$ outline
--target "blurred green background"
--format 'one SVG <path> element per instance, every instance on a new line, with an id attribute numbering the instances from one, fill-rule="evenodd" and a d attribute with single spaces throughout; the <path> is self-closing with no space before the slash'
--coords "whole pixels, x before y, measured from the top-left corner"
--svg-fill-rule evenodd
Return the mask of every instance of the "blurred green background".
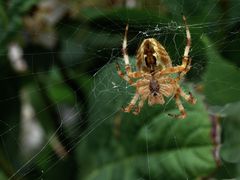
<path id="1" fill-rule="evenodd" d="M 240 17 L 239 11 L 240 1 L 232 0 L 210 0 L 206 1 L 176 0 L 101 0 L 47 0 L 8 0 L 0 2 L 0 150 L 0 179 L 62 179 L 113 180 L 122 179 L 126 180 L 163 179 L 225 179 L 240 178 L 240 107 Z M 135 69 L 135 53 L 142 40 L 149 37 L 153 37 L 160 41 L 169 53 L 174 65 L 180 64 L 186 42 L 184 23 L 182 21 L 182 14 L 186 15 L 192 37 L 192 48 L 190 54 L 192 58 L 192 68 L 181 85 L 186 92 L 191 91 L 198 100 L 196 105 L 190 105 L 183 100 L 188 116 L 185 120 L 176 120 L 166 115 L 178 112 L 171 97 L 163 106 L 150 107 L 146 104 L 138 116 L 121 112 L 121 108 L 127 105 L 134 93 L 134 89 L 118 77 L 114 64 L 118 61 L 123 69 L 123 64 L 121 48 L 125 26 L 129 23 L 128 42 L 128 50 L 133 68 Z"/>

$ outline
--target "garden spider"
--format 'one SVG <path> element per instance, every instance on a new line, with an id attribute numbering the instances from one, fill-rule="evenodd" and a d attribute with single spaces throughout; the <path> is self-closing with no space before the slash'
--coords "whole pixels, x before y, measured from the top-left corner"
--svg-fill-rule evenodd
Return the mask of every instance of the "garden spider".
<path id="1" fill-rule="evenodd" d="M 172 62 L 168 54 L 165 49 L 156 39 L 152 38 L 148 38 L 143 41 L 137 51 L 136 60 L 137 71 L 133 72 L 130 65 L 129 61 L 129 57 L 127 51 L 127 41 L 128 25 L 126 26 L 124 39 L 123 41 L 122 48 L 126 74 L 121 71 L 119 64 L 116 64 L 117 71 L 119 76 L 125 80 L 132 86 L 136 87 L 136 92 L 134 96 L 127 107 L 123 108 L 123 112 L 129 112 L 135 107 L 133 112 L 136 116 L 138 114 L 143 106 L 147 99 L 150 106 L 156 104 L 165 104 L 164 96 L 169 97 L 174 96 L 177 106 L 180 112 L 181 113 L 177 115 L 169 114 L 171 116 L 182 119 L 186 117 L 186 113 L 180 99 L 182 97 L 191 104 L 195 104 L 196 100 L 191 93 L 187 94 L 182 90 L 179 84 L 179 80 L 190 70 L 191 66 L 191 60 L 188 55 L 190 50 L 191 44 L 191 37 L 188 25 L 187 25 L 185 16 L 183 16 L 183 20 L 185 24 L 186 32 L 187 42 L 182 60 L 182 64 L 177 66 L 172 67 Z M 180 74 L 175 78 L 171 77 L 171 74 L 176 74 L 176 73 Z M 138 100 L 137 108 L 135 106 Z M 138 79 L 134 82 L 133 79 Z"/>

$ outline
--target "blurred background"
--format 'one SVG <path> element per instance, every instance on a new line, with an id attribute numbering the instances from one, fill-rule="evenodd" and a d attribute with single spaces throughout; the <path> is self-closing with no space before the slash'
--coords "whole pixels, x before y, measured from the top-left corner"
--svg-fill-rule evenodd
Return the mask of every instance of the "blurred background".
<path id="1" fill-rule="evenodd" d="M 240 114 L 240 18 L 239 10 L 240 2 L 235 0 L 212 0 L 204 1 L 178 0 L 104 0 L 100 1 L 94 0 L 8 0 L 0 2 L 0 179 L 58 179 L 109 180 L 122 179 L 126 180 L 193 179 L 240 179 Z M 170 118 L 167 113 L 178 113 L 174 100 L 169 97 L 164 105 L 150 107 L 146 104 L 138 116 L 122 112 L 121 108 L 127 106 L 135 90 L 118 76 L 115 67 L 117 61 L 124 70 L 121 48 L 126 24 L 129 24 L 128 39 L 128 51 L 133 69 L 135 69 L 135 57 L 138 46 L 146 38 L 153 37 L 160 41 L 170 55 L 174 65 L 180 65 L 186 43 L 185 27 L 182 18 L 182 13 L 186 16 L 192 38 L 192 46 L 190 54 L 192 61 L 192 68 L 181 84 L 185 92 L 191 91 L 197 99 L 197 105 L 190 105 L 182 99 L 182 101 L 188 115 L 183 121 Z"/>

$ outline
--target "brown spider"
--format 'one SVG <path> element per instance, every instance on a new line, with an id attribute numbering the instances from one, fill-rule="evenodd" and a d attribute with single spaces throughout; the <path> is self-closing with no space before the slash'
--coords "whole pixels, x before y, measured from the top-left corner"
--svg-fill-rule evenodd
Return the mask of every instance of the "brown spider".
<path id="1" fill-rule="evenodd" d="M 180 99 L 182 97 L 191 104 L 195 104 L 196 100 L 191 93 L 187 94 L 180 88 L 179 82 L 184 75 L 190 70 L 191 66 L 191 60 L 188 55 L 190 50 L 191 44 L 191 38 L 189 28 L 186 22 L 185 16 L 183 16 L 183 20 L 185 24 L 186 31 L 187 43 L 182 60 L 182 64 L 177 66 L 172 67 L 172 62 L 168 54 L 165 49 L 156 39 L 152 38 L 148 38 L 143 41 L 137 51 L 136 60 L 137 71 L 133 72 L 130 65 L 129 61 L 129 57 L 127 51 L 127 39 L 128 25 L 126 26 L 124 38 L 122 48 L 125 65 L 126 75 L 121 71 L 119 64 L 116 64 L 117 71 L 119 76 L 125 80 L 132 86 L 136 87 L 136 92 L 134 96 L 130 102 L 128 106 L 123 109 L 124 112 L 130 112 L 134 107 L 139 99 L 138 105 L 133 112 L 136 116 L 139 113 L 144 104 L 145 100 L 148 100 L 148 105 L 161 104 L 165 104 L 164 96 L 169 97 L 174 96 L 177 106 L 181 114 L 176 115 L 168 114 L 171 116 L 182 119 L 186 117 L 186 113 Z M 176 73 L 180 74 L 175 78 L 171 77 L 171 74 L 176 74 Z M 134 82 L 133 79 L 138 79 Z"/>

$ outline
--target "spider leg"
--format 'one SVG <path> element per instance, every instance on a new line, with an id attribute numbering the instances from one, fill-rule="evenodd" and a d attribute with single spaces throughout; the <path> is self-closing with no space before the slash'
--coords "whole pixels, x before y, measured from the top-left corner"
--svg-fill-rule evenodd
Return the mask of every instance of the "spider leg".
<path id="1" fill-rule="evenodd" d="M 185 48 L 184 55 L 184 57 L 188 57 L 189 51 L 190 51 L 191 43 L 191 37 L 189 28 L 187 24 L 186 18 L 187 17 L 183 16 L 183 20 L 185 25 L 186 33 L 187 40 L 187 44 Z"/>
<path id="2" fill-rule="evenodd" d="M 157 79 L 160 84 L 176 84 L 176 79 L 175 79 L 171 77 L 165 76 L 167 77 L 162 77 L 158 79 Z"/>
<path id="3" fill-rule="evenodd" d="M 134 86 L 138 88 L 142 86 L 150 85 L 149 84 L 149 80 L 145 80 L 141 79 L 132 84 L 132 86 Z M 140 94 L 141 94 L 141 93 L 140 92 Z"/>
<path id="4" fill-rule="evenodd" d="M 189 61 L 190 57 L 189 59 L 189 54 L 191 46 L 191 37 L 189 28 L 186 21 L 186 17 L 184 16 L 183 15 L 183 20 L 185 25 L 186 33 L 187 43 L 185 48 L 183 57 L 182 61 L 182 65 L 177 66 L 175 67 L 171 67 L 164 69 L 161 71 L 155 74 L 162 76 L 160 75 L 167 74 L 171 74 L 176 73 L 183 72 L 183 75 L 181 75 L 181 77 L 186 74 L 190 69 L 191 66 L 190 65 L 191 59 L 189 63 Z"/>
<path id="5" fill-rule="evenodd" d="M 133 114 L 138 115 L 140 112 L 144 104 L 144 103 L 148 97 L 149 95 L 148 91 L 147 93 L 146 91 L 148 87 L 147 87 L 143 89 L 139 92 L 141 95 L 140 100 L 137 107 L 135 109 L 133 113 Z"/>
<path id="6" fill-rule="evenodd" d="M 187 24 L 186 18 L 183 14 L 183 20 L 185 25 L 186 33 L 187 42 L 186 45 L 184 52 L 183 58 L 182 61 L 182 65 L 180 66 L 184 67 L 184 68 L 180 75 L 179 76 L 180 79 L 190 70 L 191 66 L 191 58 L 189 58 L 189 54 L 191 46 L 191 36 L 189 28 Z"/>
<path id="7" fill-rule="evenodd" d="M 127 24 L 125 29 L 125 33 L 123 42 L 122 47 L 122 51 L 125 64 L 125 68 L 127 73 L 132 71 L 131 70 L 131 69 L 129 61 L 129 57 L 127 51 L 127 38 L 128 28 L 128 24 Z"/>
<path id="8" fill-rule="evenodd" d="M 188 95 L 179 87 L 178 91 L 180 95 L 181 96 L 187 101 L 192 104 L 195 104 L 197 100 L 193 97 L 192 93 L 190 91 Z"/>
<path id="9" fill-rule="evenodd" d="M 116 63 L 116 66 L 117 72 L 120 77 L 126 81 L 131 85 L 133 82 L 129 77 L 130 76 L 128 76 L 122 72 L 118 63 Z"/>
<path id="10" fill-rule="evenodd" d="M 132 70 L 129 62 L 129 58 L 127 50 L 127 38 L 128 28 L 128 24 L 127 24 L 125 29 L 125 33 L 123 42 L 122 47 L 122 51 L 125 64 L 125 69 L 128 76 L 132 73 Z"/>
<path id="11" fill-rule="evenodd" d="M 139 114 L 142 107 L 143 107 L 144 103 L 147 98 L 143 97 L 145 98 L 142 97 L 141 98 L 138 105 L 135 109 L 133 113 L 134 115 L 138 115 Z"/>
<path id="12" fill-rule="evenodd" d="M 168 114 L 169 116 L 180 119 L 184 119 L 186 116 L 186 112 L 182 104 L 180 99 L 179 94 L 177 94 L 174 96 L 176 103 L 176 104 L 180 112 L 181 113 L 177 115 L 173 114 Z"/>
<path id="13" fill-rule="evenodd" d="M 129 57 L 127 51 L 127 36 L 128 28 L 128 24 L 127 24 L 125 29 L 125 33 L 123 42 L 122 47 L 123 59 L 124 59 L 126 75 L 124 75 L 124 74 L 121 70 L 119 64 L 116 64 L 116 68 L 119 76 L 125 80 L 130 84 L 132 84 L 132 80 L 129 78 L 139 78 L 143 76 L 144 75 L 140 72 L 132 72 L 132 71 L 129 61 Z"/>
<path id="14" fill-rule="evenodd" d="M 139 94 L 136 92 L 134 96 L 127 107 L 123 108 L 123 111 L 126 112 L 130 112 L 135 105 L 139 97 Z"/>
<path id="15" fill-rule="evenodd" d="M 133 84 L 133 80 L 130 78 L 138 78 L 143 77 L 147 79 L 150 79 L 151 75 L 145 74 L 147 73 L 136 72 L 132 72 L 128 75 L 125 74 L 121 71 L 120 66 L 117 62 L 115 65 L 117 70 L 118 75 L 123 79 L 129 83 L 130 85 L 137 86 L 142 86 L 142 83 L 139 84 L 138 82 L 134 83 Z M 146 83 L 145 81 L 144 86 Z"/>
<path id="16" fill-rule="evenodd" d="M 187 57 L 184 56 L 182 62 L 183 62 L 182 65 L 173 67 L 169 67 L 164 69 L 160 71 L 155 74 L 155 77 L 161 77 L 163 75 L 169 74 L 180 73 L 179 78 L 178 76 L 177 80 L 183 79 L 182 78 L 191 68 L 191 58 Z"/>
<path id="17" fill-rule="evenodd" d="M 191 63 L 192 59 L 190 58 L 189 57 L 188 63 L 186 67 L 179 75 L 176 79 L 178 81 L 182 79 L 185 75 L 191 68 Z"/>
<path id="18" fill-rule="evenodd" d="M 187 101 L 192 104 L 195 104 L 196 103 L 196 99 L 193 96 L 191 92 L 190 91 L 188 96 L 179 86 L 176 93 L 176 95 L 174 97 L 176 101 L 176 104 L 181 114 L 177 115 L 175 115 L 169 114 L 169 115 L 174 117 L 177 118 L 184 119 L 186 117 L 186 113 L 184 108 L 181 102 L 180 97 L 181 96 Z"/>
<path id="19" fill-rule="evenodd" d="M 129 58 L 127 50 L 127 38 L 128 28 L 128 24 L 127 24 L 125 29 L 125 33 L 123 42 L 122 47 L 122 51 L 125 64 L 125 69 L 128 77 L 133 78 L 139 78 L 143 76 L 143 73 L 139 72 L 132 72 L 132 69 L 129 62 Z"/>

